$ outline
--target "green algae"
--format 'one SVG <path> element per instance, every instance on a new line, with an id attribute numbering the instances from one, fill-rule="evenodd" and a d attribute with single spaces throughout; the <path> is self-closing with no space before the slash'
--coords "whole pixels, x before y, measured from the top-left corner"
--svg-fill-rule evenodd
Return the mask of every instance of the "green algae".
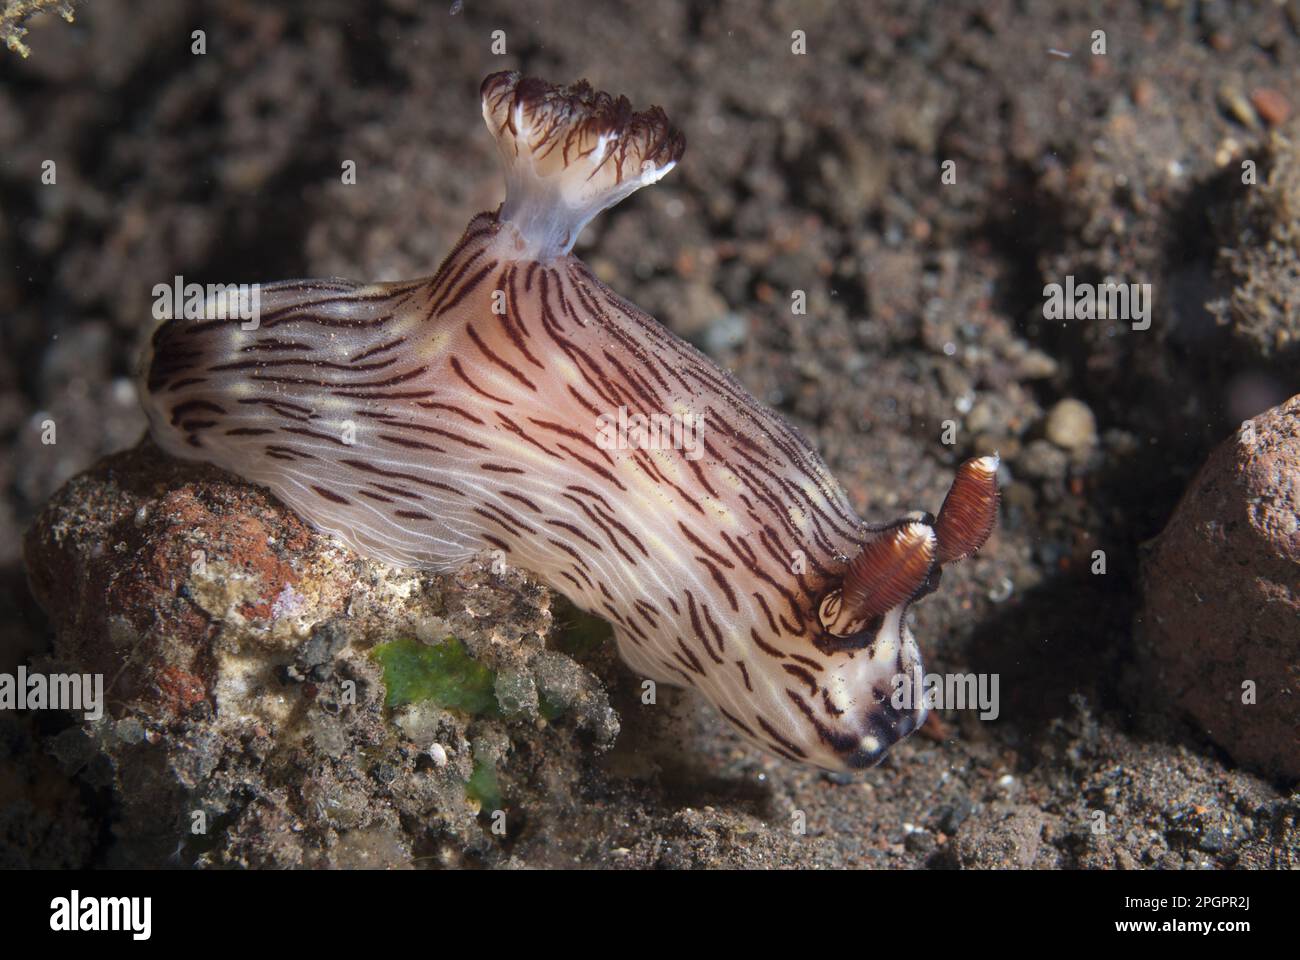
<path id="1" fill-rule="evenodd" d="M 457 710 L 473 716 L 498 716 L 500 712 L 494 691 L 495 673 L 469 656 L 458 639 L 449 637 L 441 643 L 429 646 L 411 638 L 395 640 L 375 647 L 372 655 L 382 668 L 387 692 L 386 705 L 391 708 L 418 701 L 429 701 L 439 707 Z"/>
<path id="2" fill-rule="evenodd" d="M 480 811 L 489 812 L 502 808 L 502 800 L 500 786 L 494 764 L 489 761 L 476 759 L 472 774 L 465 786 L 466 797 L 479 803 Z"/>
<path id="3" fill-rule="evenodd" d="M 495 692 L 497 676 L 493 671 L 471 658 L 457 638 L 449 637 L 439 644 L 428 645 L 411 638 L 399 639 L 377 646 L 371 654 L 382 668 L 386 691 L 386 705 L 390 709 L 418 701 L 428 701 L 441 708 L 460 711 L 474 717 L 500 718 L 501 712 Z M 472 773 L 464 788 L 466 797 L 478 803 L 481 811 L 497 810 L 502 806 L 501 790 L 494 763 L 476 755 Z"/>

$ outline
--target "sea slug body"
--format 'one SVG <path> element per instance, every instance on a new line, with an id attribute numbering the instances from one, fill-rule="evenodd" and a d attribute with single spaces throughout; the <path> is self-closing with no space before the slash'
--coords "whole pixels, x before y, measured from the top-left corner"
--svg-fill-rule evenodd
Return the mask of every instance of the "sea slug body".
<path id="1" fill-rule="evenodd" d="M 601 283 L 570 251 L 582 227 L 601 210 L 666 174 L 680 159 L 685 143 L 658 107 L 644 112 L 581 83 L 565 88 L 500 72 L 482 84 L 483 112 L 505 164 L 508 197 L 497 212 L 477 215 L 433 277 L 385 285 L 314 279 L 262 286 L 258 324 L 222 319 L 169 319 L 155 331 L 142 380 L 141 396 L 157 443 L 175 456 L 209 461 L 267 487 L 300 515 L 365 555 L 402 566 L 449 569 L 493 549 L 613 625 L 620 654 L 643 677 L 699 689 L 743 737 L 781 757 L 834 770 L 869 767 L 925 720 L 924 704 L 894 704 L 895 678 L 920 676 L 920 653 L 905 620 L 909 604 L 937 587 L 941 567 L 975 552 L 991 533 L 997 514 L 996 457 L 966 461 L 937 516 L 916 513 L 886 526 L 864 524 L 818 455 L 799 433 L 707 358 Z M 673 443 L 647 443 L 645 424 L 671 422 Z"/>

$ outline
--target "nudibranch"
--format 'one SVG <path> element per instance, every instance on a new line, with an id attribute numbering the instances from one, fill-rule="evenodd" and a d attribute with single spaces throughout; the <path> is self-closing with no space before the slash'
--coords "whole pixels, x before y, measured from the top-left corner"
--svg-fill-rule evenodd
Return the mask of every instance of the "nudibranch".
<path id="1" fill-rule="evenodd" d="M 995 456 L 962 463 L 938 515 L 916 512 L 888 525 L 863 523 L 819 456 L 798 431 L 750 395 L 736 379 L 601 282 L 571 251 L 581 229 L 599 212 L 670 172 L 683 154 L 684 140 L 658 107 L 641 112 L 583 82 L 564 88 L 505 71 L 488 77 L 481 87 L 483 114 L 504 164 L 508 194 L 496 212 L 477 214 L 433 277 L 370 285 L 335 279 L 283 282 L 261 287 L 258 321 L 173 317 L 153 334 L 140 390 L 155 441 L 174 456 L 209 461 L 268 488 L 299 515 L 364 555 L 401 566 L 447 570 L 492 550 L 612 624 L 624 662 L 647 679 L 698 688 L 744 738 L 780 757 L 836 771 L 869 767 L 925 720 L 925 703 L 897 702 L 898 678 L 920 676 L 920 654 L 905 617 L 910 604 L 937 587 L 942 567 L 980 549 L 998 514 Z"/>

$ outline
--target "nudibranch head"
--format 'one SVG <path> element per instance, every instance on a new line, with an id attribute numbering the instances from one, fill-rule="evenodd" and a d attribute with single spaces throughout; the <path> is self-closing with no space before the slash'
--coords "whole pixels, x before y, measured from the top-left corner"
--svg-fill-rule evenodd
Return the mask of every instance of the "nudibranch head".
<path id="1" fill-rule="evenodd" d="M 517 229 L 522 241 L 520 256 L 544 261 L 569 253 L 583 227 L 595 216 L 643 186 L 653 184 L 673 169 L 684 151 L 685 141 L 658 106 L 636 113 L 625 97 L 614 98 L 581 81 L 564 89 L 509 70 L 488 76 L 481 86 L 484 119 L 495 137 L 507 176 L 507 198 L 497 216 Z"/>
<path id="2" fill-rule="evenodd" d="M 489 550 L 611 622 L 622 658 L 642 677 L 699 689 L 743 738 L 786 759 L 836 770 L 867 768 L 925 719 L 925 705 L 898 698 L 899 680 L 917 677 L 922 659 L 907 622 L 908 606 L 937 587 L 943 566 L 979 550 L 993 528 L 997 510 L 996 457 L 963 463 L 940 510 L 873 527 L 859 519 L 843 490 L 804 436 L 703 355 L 601 283 L 570 250 L 579 230 L 596 213 L 673 168 L 684 144 L 658 109 L 641 112 L 582 83 L 564 89 L 506 72 L 484 81 L 483 111 L 505 165 L 508 197 L 496 212 L 479 214 L 433 276 L 401 283 L 367 284 L 336 280 L 293 281 L 262 286 L 255 318 L 212 316 L 210 310 L 176 312 L 154 332 L 141 395 L 155 440 L 173 455 L 213 462 L 267 488 L 312 524 L 370 557 L 402 566 L 449 570 Z"/>

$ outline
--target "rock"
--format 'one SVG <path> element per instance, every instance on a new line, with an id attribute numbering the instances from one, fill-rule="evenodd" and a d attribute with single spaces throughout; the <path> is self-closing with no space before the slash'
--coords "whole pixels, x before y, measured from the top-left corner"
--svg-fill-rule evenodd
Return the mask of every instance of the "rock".
<path id="1" fill-rule="evenodd" d="M 1029 380 L 1038 380 L 1051 379 L 1059 372 L 1059 363 L 1051 356 L 1036 348 L 1027 349 L 1019 361 L 1017 372 L 1019 377 Z"/>
<path id="2" fill-rule="evenodd" d="M 314 679 L 323 680 L 329 676 L 328 663 L 347 646 L 348 638 L 346 626 L 336 621 L 330 621 L 313 631 L 310 637 L 298 650 L 296 665 L 302 673 L 310 672 Z"/>
<path id="3" fill-rule="evenodd" d="M 1147 667 L 1149 689 L 1191 716 L 1211 739 L 1229 752 L 1237 762 L 1279 779 L 1300 779 L 1300 698 L 1295 694 L 1300 678 L 1300 400 L 1300 395 L 1244 424 L 1236 435 L 1218 447 L 1193 481 L 1164 531 L 1153 541 L 1142 565 L 1144 605 L 1138 624 L 1139 641 Z"/>
<path id="4" fill-rule="evenodd" d="M 1069 459 L 1067 454 L 1045 440 L 1034 440 L 1026 446 L 1016 465 L 1017 471 L 1028 477 L 1035 479 L 1049 481 L 1060 481 L 1065 477 L 1069 469 Z"/>
<path id="5" fill-rule="evenodd" d="M 1000 804 L 985 810 L 966 820 L 956 835 L 954 853 L 960 866 L 969 869 L 1026 869 L 1051 865 L 1054 855 L 1044 850 L 1043 835 L 1051 817 L 1033 806 Z"/>
<path id="6" fill-rule="evenodd" d="M 1096 443 L 1097 431 L 1095 418 L 1090 408 L 1080 400 L 1069 398 L 1058 401 L 1049 411 L 1045 425 L 1045 436 L 1055 445 L 1071 452 L 1084 452 Z"/>
<path id="7" fill-rule="evenodd" d="M 1229 82 L 1221 85 L 1217 93 L 1219 106 L 1228 115 L 1232 117 L 1245 127 L 1252 129 L 1258 128 L 1258 117 L 1250 100 L 1240 86 L 1234 82 Z"/>
<path id="8" fill-rule="evenodd" d="M 1290 114 L 1290 104 L 1285 96 L 1277 90 L 1270 88 L 1258 88 L 1251 92 L 1251 103 L 1255 110 L 1264 122 L 1271 127 L 1278 126 L 1285 122 Z"/>
<path id="9" fill-rule="evenodd" d="M 974 810 L 974 804 L 968 797 L 957 797 L 953 802 L 942 809 L 938 822 L 938 828 L 947 835 L 955 835 Z"/>
<path id="10" fill-rule="evenodd" d="M 31 588 L 55 627 L 52 662 L 63 669 L 104 674 L 105 718 L 65 730 L 57 755 L 66 767 L 112 789 L 119 809 L 108 863 L 119 866 L 200 865 L 283 867 L 410 867 L 414 849 L 432 844 L 440 859 L 491 861 L 506 854 L 487 845 L 469 784 L 485 777 L 513 804 L 528 806 L 534 793 L 510 763 L 513 751 L 535 757 L 551 779 L 570 779 L 617 736 L 618 724 L 600 680 L 570 658 L 544 647 L 552 623 L 550 594 L 518 571 L 495 572 L 487 558 L 440 577 L 366 561 L 309 528 L 265 492 L 207 465 L 173 462 L 148 443 L 106 459 L 64 485 L 42 512 L 23 543 Z M 388 696 L 399 687 L 396 660 L 406 689 L 437 689 L 418 635 L 456 638 L 457 668 L 478 670 L 490 698 L 495 677 L 498 698 L 479 711 L 418 696 L 395 708 Z M 223 826 L 201 842 L 190 832 L 195 816 Z M 376 652 L 396 646 L 406 657 L 384 659 Z M 538 689 L 551 695 L 544 723 Z M 594 737 L 577 739 L 574 728 L 587 728 Z"/>
<path id="11" fill-rule="evenodd" d="M 1222 829 L 1216 826 L 1204 828 L 1199 838 L 1199 846 L 1201 850 L 1211 853 L 1220 853 L 1227 847 L 1227 840 Z"/>

